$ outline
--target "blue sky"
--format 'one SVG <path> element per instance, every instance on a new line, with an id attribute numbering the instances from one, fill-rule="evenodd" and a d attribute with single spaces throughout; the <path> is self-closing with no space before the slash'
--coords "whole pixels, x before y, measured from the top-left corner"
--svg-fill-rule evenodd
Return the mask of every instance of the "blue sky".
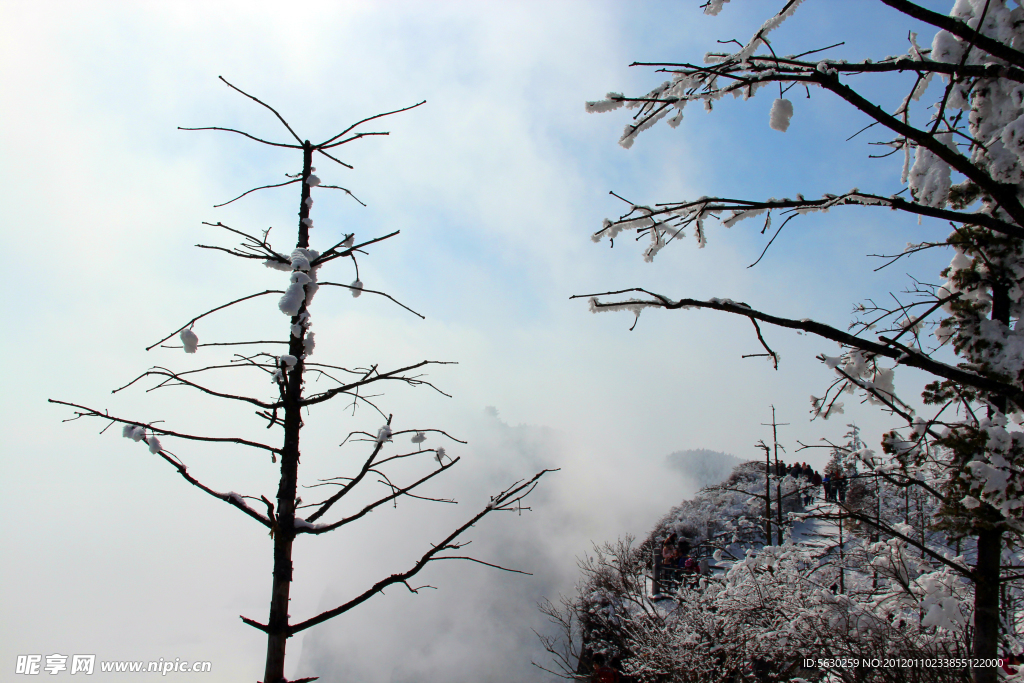
<path id="1" fill-rule="evenodd" d="M 594 245 L 588 236 L 622 207 L 609 189 L 641 204 L 712 194 L 750 198 L 899 188 L 900 160 L 867 161 L 869 135 L 843 143 L 865 120 L 826 95 L 791 93 L 796 113 L 785 135 L 767 128 L 773 93 L 721 103 L 711 115 L 692 107 L 678 130 L 658 125 L 627 151 L 616 144 L 626 113 L 586 114 L 582 103 L 613 90 L 640 95 L 663 78 L 629 62 L 700 58 L 719 39 L 748 38 L 776 4 L 735 1 L 717 18 L 703 17 L 696 2 L 347 3 L 0 3 L 0 60 L 4 86 L 0 151 L 1 239 L 10 257 L 4 273 L 5 356 L 3 502 L 10 559 L 3 566 L 3 663 L 18 654 L 96 651 L 100 658 L 213 659 L 218 681 L 259 673 L 264 642 L 236 616 L 264 616 L 270 543 L 235 511 L 203 497 L 139 447 L 91 424 L 59 422 L 69 414 L 44 403 L 57 397 L 198 431 L 260 434 L 250 415 L 174 393 L 108 393 L 155 363 L 189 368 L 205 358 L 143 349 L 199 312 L 247 293 L 280 286 L 282 274 L 190 246 L 197 243 L 233 245 L 201 220 L 255 231 L 271 225 L 280 250 L 289 245 L 297 199 L 293 187 L 265 191 L 218 210 L 210 206 L 297 169 L 298 158 L 225 133 L 180 132 L 176 126 L 226 125 L 284 142 L 287 134 L 268 113 L 220 84 L 218 74 L 277 107 L 302 136 L 324 140 L 359 118 L 427 99 L 427 105 L 367 129 L 392 132 L 342 148 L 352 171 L 326 161 L 317 164 L 323 181 L 348 187 L 369 207 L 321 191 L 314 207 L 314 248 L 352 230 L 360 238 L 403 231 L 360 261 L 361 279 L 427 315 L 424 322 L 383 300 L 322 290 L 313 309 L 318 361 L 395 366 L 427 358 L 460 362 L 430 376 L 454 398 L 396 389 L 383 400 L 401 428 L 428 424 L 473 437 L 448 491 L 466 502 L 434 523 L 420 508 L 389 519 L 403 529 L 401 544 L 375 524 L 349 538 L 317 538 L 295 561 L 309 573 L 296 592 L 296 611 L 305 615 L 405 562 L 424 540 L 470 512 L 506 479 L 527 475 L 536 466 L 562 466 L 529 520 L 502 520 L 479 545 L 520 565 L 536 560 L 534 584 L 449 566 L 431 576 L 440 597 L 411 602 L 397 596 L 324 630 L 313 650 L 291 644 L 292 664 L 337 666 L 325 652 L 351 647 L 379 662 L 413 650 L 441 677 L 443 654 L 472 637 L 481 671 L 499 655 L 515 681 L 533 646 L 525 637 L 503 644 L 510 618 L 529 635 L 524 600 L 570 588 L 576 557 L 594 541 L 641 533 L 689 491 L 661 469 L 668 452 L 703 447 L 750 457 L 776 404 L 787 446 L 842 436 L 847 420 L 808 423 L 808 395 L 822 391 L 830 376 L 812 357 L 835 345 L 775 330 L 765 332 L 784 360 L 779 370 L 739 355 L 760 350 L 747 322 L 705 312 L 645 313 L 633 333 L 629 314 L 593 316 L 569 295 L 639 285 L 674 296 L 729 297 L 775 313 L 845 326 L 854 302 L 904 288 L 909 271 L 933 281 L 949 256 L 921 256 L 877 274 L 864 254 L 900 251 L 907 241 L 945 237 L 943 226 L 862 209 L 792 221 L 762 263 L 748 270 L 766 242 L 753 221 L 710 232 L 706 250 L 688 241 L 662 251 L 653 265 L 629 239 Z M 933 34 L 868 0 L 807 2 L 775 35 L 776 49 L 789 54 L 846 39 L 835 58 L 904 53 L 908 29 Z M 216 489 L 272 493 L 274 470 L 261 456 L 175 444 L 193 471 Z M 345 417 L 337 407 L 312 425 L 306 443 L 311 475 L 338 474 L 337 436 L 380 422 L 369 410 Z M 284 321 L 269 299 L 196 326 L 202 341 L 284 335 Z M 481 624 L 493 611 L 507 621 L 452 633 L 444 646 L 413 642 L 431 620 Z M 850 398 L 847 415 L 863 425 L 872 446 L 890 420 Z M 868 87 L 891 110 L 903 96 L 895 77 Z M 379 680 L 402 680 L 409 663 L 372 669 Z M 348 283 L 355 275 L 338 262 L 329 279 Z M 897 372 L 897 389 L 920 380 Z"/>

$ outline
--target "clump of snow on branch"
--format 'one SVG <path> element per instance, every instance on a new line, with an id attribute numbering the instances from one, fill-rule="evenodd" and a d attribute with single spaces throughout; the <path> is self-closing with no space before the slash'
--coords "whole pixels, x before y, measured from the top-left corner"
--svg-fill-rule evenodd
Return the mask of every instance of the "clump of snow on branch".
<path id="1" fill-rule="evenodd" d="M 306 179 L 306 183 L 311 187 L 318 186 L 321 182 L 318 176 L 314 174 L 310 174 L 310 176 Z"/>
<path id="2" fill-rule="evenodd" d="M 709 0 L 704 8 L 704 13 L 708 15 L 715 16 L 719 14 L 723 8 L 724 4 L 731 0 Z"/>
<path id="3" fill-rule="evenodd" d="M 590 312 L 594 313 L 626 310 L 632 312 L 637 315 L 645 308 L 651 307 L 657 305 L 650 302 L 632 298 L 624 302 L 602 303 L 595 297 L 589 298 L 589 308 Z"/>
<path id="4" fill-rule="evenodd" d="M 772 129 L 782 132 L 786 132 L 789 128 L 790 122 L 794 112 L 793 105 L 790 100 L 782 98 L 777 98 L 772 105 L 769 124 Z"/>
<path id="5" fill-rule="evenodd" d="M 320 255 L 318 251 L 299 248 L 291 253 L 290 283 L 278 304 L 279 308 L 284 314 L 292 317 L 296 316 L 304 303 L 308 306 L 319 287 L 316 283 L 317 272 L 320 266 L 311 267 L 311 263 Z"/>
<path id="6" fill-rule="evenodd" d="M 265 267 L 273 269 L 282 271 L 289 272 L 293 269 L 290 263 L 283 263 L 279 261 L 275 260 L 267 260 L 263 262 Z"/>
<path id="7" fill-rule="evenodd" d="M 380 428 L 377 435 L 376 440 L 379 445 L 385 442 L 391 441 L 392 437 L 392 430 L 390 426 L 386 424 Z"/>
<path id="8" fill-rule="evenodd" d="M 147 435 L 146 429 L 143 425 L 125 424 L 122 429 L 122 436 L 137 442 L 141 441 L 146 443 L 151 453 L 157 454 L 162 450 L 162 446 L 155 433 L 151 432 Z"/>
<path id="9" fill-rule="evenodd" d="M 911 194 L 917 201 L 924 205 L 938 208 L 942 208 L 946 205 L 951 185 L 951 167 L 933 152 L 922 146 L 918 146 L 916 153 L 915 162 L 909 173 L 908 177 Z M 949 144 L 950 135 L 937 135 L 936 138 L 941 140 L 945 144 Z"/>
<path id="10" fill-rule="evenodd" d="M 179 337 L 183 344 L 184 351 L 191 354 L 196 353 L 198 342 L 198 336 L 190 329 L 185 328 L 179 333 Z"/>
<path id="11" fill-rule="evenodd" d="M 281 298 L 278 305 L 282 313 L 289 316 L 296 316 L 305 300 L 305 292 L 302 284 L 293 283 L 288 288 L 285 293 Z"/>
<path id="12" fill-rule="evenodd" d="M 622 100 L 623 96 L 621 93 L 610 92 L 606 95 L 606 99 L 586 102 L 585 107 L 586 111 L 590 113 L 601 113 L 617 109 L 625 105 Z"/>
<path id="13" fill-rule="evenodd" d="M 317 529 L 322 528 L 326 525 L 317 523 L 311 523 L 300 517 L 296 517 L 294 520 L 294 528 L 299 529 Z"/>
<path id="14" fill-rule="evenodd" d="M 358 278 L 352 282 L 350 286 L 350 291 L 353 298 L 357 298 L 362 294 L 363 286 L 363 282 Z"/>
<path id="15" fill-rule="evenodd" d="M 309 271 L 311 262 L 315 260 L 319 256 L 319 252 L 310 249 L 298 248 L 291 253 L 291 270 Z"/>

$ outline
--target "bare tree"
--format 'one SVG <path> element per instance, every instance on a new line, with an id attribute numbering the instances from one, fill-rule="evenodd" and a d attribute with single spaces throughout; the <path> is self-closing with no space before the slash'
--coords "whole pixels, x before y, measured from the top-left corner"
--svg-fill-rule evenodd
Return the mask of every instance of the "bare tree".
<path id="1" fill-rule="evenodd" d="M 827 51 L 841 43 L 784 57 L 767 36 L 798 9 L 799 0 L 789 0 L 745 43 L 732 52 L 717 50 L 706 55 L 703 65 L 689 62 L 645 63 L 669 74 L 669 81 L 638 98 L 610 92 L 606 99 L 586 104 L 589 111 L 610 111 L 625 106 L 637 110 L 619 142 L 625 147 L 663 118 L 678 126 L 688 102 L 699 102 L 709 109 L 726 94 L 750 99 L 759 88 L 778 88 L 768 125 L 784 133 L 794 112 L 787 90 L 828 92 L 870 119 L 867 129 L 885 132 L 874 144 L 903 158 L 903 189 L 829 193 L 820 198 L 740 199 L 717 195 L 643 205 L 627 202 L 628 210 L 593 235 L 595 242 L 631 229 L 651 240 L 643 255 L 650 262 L 663 247 L 691 230 L 703 247 L 709 222 L 729 227 L 744 219 L 762 215 L 767 250 L 784 227 L 796 216 L 850 206 L 876 207 L 917 216 L 934 229 L 935 237 L 892 254 L 889 263 L 921 250 L 948 249 L 954 254 L 939 286 L 917 278 L 905 296 L 894 295 L 894 306 L 864 302 L 848 332 L 810 319 L 785 319 L 743 302 L 678 298 L 640 288 L 586 295 L 593 311 L 708 308 L 748 318 L 766 355 L 777 364 L 778 358 L 762 334 L 761 324 L 802 331 L 839 343 L 845 349 L 839 357 L 818 356 L 837 377 L 822 397 L 814 399 L 813 414 L 828 418 L 844 390 L 858 391 L 907 425 L 881 439 L 892 461 L 878 466 L 894 487 L 917 487 L 939 502 L 935 523 L 953 538 L 970 540 L 971 556 L 955 558 L 888 524 L 880 531 L 920 549 L 931 561 L 968 579 L 973 588 L 973 656 L 984 663 L 972 670 L 975 681 L 994 682 L 1001 632 L 1000 585 L 1018 577 L 1017 562 L 1001 568 L 1001 551 L 1017 542 L 1024 523 L 1019 497 L 1024 489 L 1024 433 L 1014 429 L 1024 413 L 1024 360 L 1017 323 L 1024 308 L 1024 137 L 1022 8 L 1002 0 L 959 0 L 948 17 L 905 0 L 881 0 L 899 16 L 911 17 L 938 29 L 930 49 L 921 47 L 912 31 L 906 55 L 854 62 L 826 58 Z M 896 366 L 916 367 L 934 377 L 922 397 L 935 410 L 922 417 L 895 392 L 892 375 Z M 910 77 L 902 101 L 889 109 L 849 84 L 850 77 L 874 78 L 897 72 Z M 912 109 L 934 79 L 944 81 L 929 113 Z M 868 525 L 885 523 L 868 513 L 846 509 L 843 514 Z M 718 14 L 727 0 L 709 0 L 702 6 L 707 14 Z M 956 362 L 942 360 L 951 346 Z M 931 327 L 935 342 L 921 333 Z M 784 219 L 772 230 L 772 216 Z"/>
<path id="2" fill-rule="evenodd" d="M 182 478 L 207 494 L 230 505 L 268 529 L 273 541 L 273 576 L 269 614 L 265 623 L 242 615 L 242 621 L 268 635 L 264 683 L 285 683 L 286 640 L 294 635 L 355 608 L 389 585 L 401 584 L 414 593 L 420 589 L 409 582 L 430 563 L 453 559 L 470 561 L 510 572 L 526 573 L 465 555 L 462 535 L 491 512 L 529 510 L 522 503 L 548 469 L 497 492 L 481 510 L 442 538 L 435 539 L 405 570 L 385 576 L 342 605 L 295 622 L 289 616 L 293 542 L 299 534 L 322 535 L 361 520 L 377 508 L 406 498 L 453 504 L 454 500 L 420 494 L 420 488 L 460 462 L 442 447 L 423 448 L 428 435 L 465 443 L 436 428 L 397 429 L 390 414 L 385 415 L 366 391 L 390 383 L 429 387 L 447 396 L 424 377 L 423 371 L 446 362 L 428 360 L 395 369 L 348 367 L 311 361 L 314 345 L 310 307 L 315 293 L 323 286 L 348 290 L 354 298 L 366 293 L 386 298 L 417 316 L 424 317 L 385 293 L 365 288 L 359 278 L 357 256 L 366 254 L 371 246 L 398 235 L 398 231 L 358 241 L 352 233 L 320 252 L 310 248 L 312 190 L 338 190 L 355 199 L 349 189 L 322 183 L 312 164 L 316 155 L 347 168 L 353 167 L 336 157 L 338 147 L 371 136 L 383 136 L 387 132 L 355 132 L 363 124 L 421 106 L 424 102 L 362 119 L 318 144 L 300 137 L 278 111 L 220 77 L 225 84 L 273 113 L 294 140 L 285 143 L 266 140 L 237 129 L 217 127 L 185 128 L 181 130 L 212 130 L 233 132 L 260 143 L 301 153 L 301 168 L 283 181 L 254 188 L 218 206 L 223 206 L 264 188 L 299 185 L 297 243 L 291 252 L 278 252 L 269 241 L 269 229 L 256 235 L 218 223 L 205 223 L 243 238 L 239 246 L 198 245 L 285 272 L 289 280 L 285 289 L 260 291 L 222 304 L 196 316 L 147 348 L 177 348 L 194 354 L 199 347 L 250 346 L 261 350 L 234 354 L 228 361 L 182 372 L 155 366 L 118 389 L 115 393 L 146 381 L 155 382 L 154 389 L 181 385 L 221 400 L 249 404 L 268 430 L 277 430 L 281 441 L 264 443 L 233 436 L 211 436 L 173 430 L 157 423 L 112 415 L 106 411 L 66 401 L 49 401 L 74 409 L 73 421 L 88 416 L 122 426 L 123 436 L 148 445 L 149 451 L 172 466 Z M 304 425 L 303 411 L 343 396 L 380 413 L 383 423 L 377 432 L 354 431 L 343 441 L 366 443 L 360 461 L 351 471 L 313 485 L 337 489 L 316 502 L 303 503 L 299 495 L 300 438 Z M 167 438 L 235 445 L 268 453 L 274 462 L 281 461 L 275 504 L 265 495 L 244 495 L 216 490 L 194 477 L 180 456 L 165 447 Z M 278 309 L 288 317 L 283 341 L 252 340 L 200 343 L 194 327 L 203 319 L 242 302 L 271 295 L 279 296 Z M 266 397 L 227 393 L 211 388 L 203 379 L 209 374 L 240 369 L 270 379 L 274 395 Z M 328 513 L 352 493 L 375 483 L 384 484 L 384 492 L 371 502 L 353 507 L 329 522 Z M 336 259 L 352 260 L 356 279 L 350 284 L 318 280 L 319 270 Z M 399 466 L 419 460 L 430 465 L 427 475 L 402 480 Z M 303 393 L 308 372 L 332 383 L 329 389 Z M 392 444 L 400 435 L 410 439 L 411 448 L 395 448 Z M 287 353 L 273 353 L 265 349 L 274 345 L 286 345 Z M 164 345 L 177 335 L 182 346 Z M 311 510 L 304 518 L 298 515 L 301 508 Z"/>

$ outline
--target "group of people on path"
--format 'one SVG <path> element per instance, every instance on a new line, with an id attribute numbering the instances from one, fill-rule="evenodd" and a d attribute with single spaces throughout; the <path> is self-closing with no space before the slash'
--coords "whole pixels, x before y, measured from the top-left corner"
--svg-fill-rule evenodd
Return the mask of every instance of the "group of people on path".
<path id="1" fill-rule="evenodd" d="M 690 556 L 691 544 L 687 539 L 680 539 L 674 531 L 663 541 L 661 551 L 663 577 L 671 581 L 686 580 L 687 575 L 693 577 L 692 581 L 696 583 L 696 577 L 709 575 L 710 571 L 709 563 L 706 558 L 698 560 Z"/>
<path id="2" fill-rule="evenodd" d="M 826 502 L 834 502 L 845 503 L 848 482 L 848 478 L 840 471 L 826 471 L 824 477 L 805 462 L 792 464 L 788 466 L 780 459 L 774 468 L 776 476 L 790 476 L 796 479 L 804 479 L 808 485 L 803 491 L 802 500 L 805 506 L 810 505 L 814 499 L 818 486 L 823 487 Z"/>
<path id="3" fill-rule="evenodd" d="M 838 472 L 827 472 L 822 481 L 826 502 L 834 502 L 845 503 L 848 483 L 848 478 L 840 471 Z"/>

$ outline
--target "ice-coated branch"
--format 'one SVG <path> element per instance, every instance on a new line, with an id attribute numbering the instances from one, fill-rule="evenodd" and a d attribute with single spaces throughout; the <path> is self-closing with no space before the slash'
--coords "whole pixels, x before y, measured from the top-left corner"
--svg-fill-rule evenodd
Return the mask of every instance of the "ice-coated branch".
<path id="1" fill-rule="evenodd" d="M 145 348 L 146 352 L 166 341 L 183 330 L 189 327 L 197 321 L 211 314 L 241 302 L 269 294 L 284 294 L 285 292 L 281 290 L 268 290 L 243 297 L 214 308 L 194 318 L 157 342 Z"/>
<path id="2" fill-rule="evenodd" d="M 837 503 L 843 512 L 835 513 L 818 513 L 814 516 L 822 519 L 839 520 L 848 517 L 877 528 L 884 533 L 893 537 L 898 538 L 938 562 L 952 569 L 962 576 L 974 578 L 975 572 L 969 566 L 963 565 L 933 550 L 924 544 L 903 533 L 879 519 L 865 515 L 841 503 Z"/>
<path id="3" fill-rule="evenodd" d="M 875 387 L 864 381 L 851 375 L 841 368 L 835 368 L 836 373 L 843 377 L 846 381 L 868 393 L 887 408 L 904 419 L 909 425 L 913 425 L 914 421 L 913 415 L 907 410 L 908 406 L 893 394 L 880 391 Z M 939 435 L 933 431 L 928 432 L 935 438 L 939 438 Z"/>
<path id="4" fill-rule="evenodd" d="M 1018 82 L 1024 82 L 1024 69 L 992 63 L 983 65 L 957 64 L 927 60 L 915 60 L 904 55 L 877 61 L 853 62 L 830 60 L 814 63 L 787 57 L 756 56 L 749 58 L 744 69 L 740 64 L 705 66 L 688 63 L 668 63 L 634 62 L 629 66 L 664 67 L 658 72 L 685 73 L 692 71 L 728 77 L 748 85 L 757 81 L 735 74 L 744 72 L 759 73 L 769 70 L 778 70 L 784 74 L 802 73 L 816 69 L 819 64 L 838 73 L 854 74 L 914 71 L 921 73 L 934 73 L 971 78 L 1005 78 Z M 623 102 L 634 101 L 632 98 L 621 98 Z M 638 98 L 635 101 L 653 101 L 646 98 Z"/>
<path id="5" fill-rule="evenodd" d="M 765 350 L 767 355 L 772 359 L 773 366 L 775 370 L 778 370 L 778 356 L 768 345 L 764 339 L 756 320 L 751 317 L 751 321 L 754 327 L 758 339 L 762 346 Z"/>
<path id="6" fill-rule="evenodd" d="M 606 235 L 613 237 L 623 230 L 635 229 L 640 233 L 655 229 L 672 231 L 673 235 L 695 223 L 703 235 L 703 223 L 709 215 L 716 217 L 725 210 L 732 213 L 722 221 L 727 228 L 741 220 L 772 211 L 793 215 L 820 211 L 824 212 L 839 206 L 877 206 L 969 225 L 978 225 L 1009 236 L 1024 238 L 1024 228 L 986 213 L 972 213 L 938 208 L 908 201 L 896 196 L 887 197 L 857 190 L 841 194 L 826 194 L 819 199 L 791 198 L 759 200 L 749 200 L 720 197 L 703 197 L 695 200 L 657 204 L 653 207 L 633 205 L 630 211 L 615 221 L 606 221 L 602 228 L 593 234 L 593 239 L 597 240 Z"/>
<path id="7" fill-rule="evenodd" d="M 629 125 L 620 142 L 628 147 L 639 133 L 651 127 L 674 107 L 679 108 L 679 117 L 687 101 L 700 100 L 708 104 L 728 93 L 751 95 L 760 86 L 775 82 L 818 86 L 835 94 L 879 123 L 898 134 L 908 146 L 910 141 L 923 148 L 975 183 L 1007 213 L 1019 227 L 1024 225 L 1024 209 L 1012 186 L 997 181 L 989 173 L 940 139 L 934 129 L 930 131 L 910 126 L 904 106 L 902 117 L 890 114 L 839 80 L 838 67 L 842 65 L 829 60 L 816 64 L 791 60 L 787 66 L 778 58 L 765 56 L 737 59 L 733 56 L 709 67 L 690 65 L 676 73 L 675 80 L 662 86 L 643 98 L 627 98 L 612 92 L 607 100 L 588 103 L 588 110 L 598 112 L 611 110 L 624 103 L 640 105 L 639 122 Z M 1007 67 L 986 67 L 979 78 L 1002 77 Z M 732 83 L 720 87 L 717 83 L 718 77 L 732 79 Z M 960 72 L 953 69 L 951 79 L 961 78 Z M 946 71 L 950 66 L 936 66 L 935 72 Z M 892 62 L 896 69 L 901 60 L 897 59 Z M 931 62 L 920 62 L 922 70 Z M 671 122 L 674 126 L 680 120 L 677 116 Z"/>
<path id="8" fill-rule="evenodd" d="M 589 298 L 592 311 L 639 310 L 645 307 L 671 309 L 705 308 L 732 313 L 777 326 L 802 331 L 880 356 L 896 360 L 902 365 L 918 368 L 948 380 L 1007 398 L 1018 406 L 1024 408 L 1024 393 L 1016 386 L 958 368 L 935 360 L 922 353 L 916 352 L 908 353 L 889 344 L 873 342 L 824 324 L 807 319 L 797 320 L 778 317 L 751 308 L 746 304 L 724 300 L 671 299 L 641 288 L 623 290 L 584 295 L 575 295 L 569 298 Z M 602 303 L 595 297 L 623 295 L 628 293 L 641 293 L 652 298 Z"/>
<path id="9" fill-rule="evenodd" d="M 363 593 L 344 604 L 289 627 L 288 634 L 292 635 L 344 613 L 361 604 L 388 586 L 407 581 L 421 571 L 437 554 L 450 547 L 457 538 L 487 515 L 500 507 L 495 505 L 495 501 L 508 501 L 526 490 L 527 494 L 544 474 L 558 470 L 545 469 L 535 475 L 529 480 L 503 492 L 474 517 L 451 533 L 443 540 L 421 556 L 419 560 L 407 571 L 392 575 L 379 581 Z"/>
<path id="10" fill-rule="evenodd" d="M 287 122 L 274 108 L 255 97 L 243 91 L 227 81 L 222 76 L 218 76 L 219 79 L 231 88 L 268 109 L 274 114 L 289 131 L 299 144 L 298 147 L 302 147 L 303 142 Z"/>
<path id="11" fill-rule="evenodd" d="M 276 454 L 281 450 L 264 444 L 235 437 L 207 437 L 181 433 L 155 427 L 134 421 L 115 417 L 103 412 L 73 403 L 48 398 L 48 402 L 78 409 L 76 417 L 64 421 L 76 420 L 82 417 L 96 417 L 127 425 L 144 426 L 152 432 L 188 440 L 221 443 L 234 443 L 267 451 Z"/>
<path id="12" fill-rule="evenodd" d="M 836 76 L 816 70 L 808 79 L 836 94 L 853 106 L 901 136 L 913 141 L 920 147 L 925 148 L 952 168 L 972 181 L 1000 205 L 1018 226 L 1024 226 L 1024 209 L 1016 193 L 1016 187 L 996 181 L 989 171 L 976 165 L 967 157 L 950 148 L 935 135 L 912 126 L 896 117 L 891 115 L 850 87 L 839 82 Z"/>

